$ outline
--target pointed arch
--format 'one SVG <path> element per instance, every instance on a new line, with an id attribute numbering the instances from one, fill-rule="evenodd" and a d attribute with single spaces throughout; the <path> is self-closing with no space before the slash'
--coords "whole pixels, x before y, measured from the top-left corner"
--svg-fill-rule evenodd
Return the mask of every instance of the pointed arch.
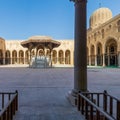
<path id="1" fill-rule="evenodd" d="M 27 49 L 25 52 L 25 64 L 28 64 L 29 62 L 29 53 Z"/>
<path id="2" fill-rule="evenodd" d="M 38 52 L 38 56 L 45 56 L 45 53 L 43 49 L 40 49 Z"/>
<path id="3" fill-rule="evenodd" d="M 92 44 L 90 49 L 91 61 L 91 65 L 95 65 L 95 48 L 93 44 Z"/>
<path id="4" fill-rule="evenodd" d="M 66 50 L 65 53 L 65 64 L 72 64 L 70 63 L 71 59 L 71 54 L 70 50 Z"/>
<path id="5" fill-rule="evenodd" d="M 17 62 L 17 52 L 18 51 L 14 50 L 12 52 L 12 64 L 16 64 Z"/>
<path id="6" fill-rule="evenodd" d="M 112 38 L 111 38 L 107 40 L 105 46 L 105 64 L 108 66 L 117 66 L 118 63 L 117 56 L 118 58 L 117 53 L 117 43 L 116 39 Z"/>
<path id="7" fill-rule="evenodd" d="M 59 58 L 59 63 L 62 64 L 64 63 L 64 54 L 63 50 L 60 50 L 58 54 Z"/>
<path id="8" fill-rule="evenodd" d="M 20 50 L 19 53 L 19 64 L 24 64 L 24 54 L 23 50 Z"/>
<path id="9" fill-rule="evenodd" d="M 56 64 L 57 62 L 57 52 L 58 51 L 54 50 L 52 52 L 52 58 L 53 64 Z"/>
<path id="10" fill-rule="evenodd" d="M 0 64 L 3 64 L 3 52 L 0 48 Z"/>
<path id="11" fill-rule="evenodd" d="M 98 42 L 96 46 L 97 58 L 97 64 L 98 66 L 102 66 L 103 62 L 102 47 L 102 46 L 101 42 Z"/>
<path id="12" fill-rule="evenodd" d="M 8 49 L 5 53 L 5 62 L 6 64 L 10 64 L 11 60 L 10 55 L 11 57 L 10 51 Z"/>

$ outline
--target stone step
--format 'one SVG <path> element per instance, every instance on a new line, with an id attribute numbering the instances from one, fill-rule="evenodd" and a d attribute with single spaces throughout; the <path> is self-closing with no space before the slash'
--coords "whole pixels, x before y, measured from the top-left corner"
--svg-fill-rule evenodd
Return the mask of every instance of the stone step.
<path id="1" fill-rule="evenodd" d="M 84 115 L 83 117 L 80 113 L 80 115 L 76 114 L 69 114 L 71 115 L 67 114 L 63 115 L 57 114 L 48 114 L 34 115 L 19 114 L 16 114 L 16 116 L 14 116 L 14 120 L 85 120 L 84 117 Z"/>

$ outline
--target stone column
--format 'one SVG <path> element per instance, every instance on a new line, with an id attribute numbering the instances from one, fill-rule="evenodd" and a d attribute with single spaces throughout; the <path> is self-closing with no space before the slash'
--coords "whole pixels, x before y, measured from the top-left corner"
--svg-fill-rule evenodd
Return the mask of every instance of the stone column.
<path id="1" fill-rule="evenodd" d="M 95 66 L 97 66 L 97 55 L 95 55 Z"/>
<path id="2" fill-rule="evenodd" d="M 75 44 L 73 45 L 75 45 L 74 49 L 75 47 L 74 63 L 74 88 L 71 94 L 73 95 L 74 99 L 70 99 L 72 104 L 76 104 L 76 97 L 78 92 L 81 91 L 87 91 L 87 51 L 86 34 L 86 6 L 87 0 L 70 0 L 74 2 L 75 2 Z"/>
<path id="3" fill-rule="evenodd" d="M 106 66 L 105 63 L 105 53 L 103 53 L 103 67 Z"/>
<path id="4" fill-rule="evenodd" d="M 118 67 L 120 67 L 120 51 L 118 51 L 118 59 L 117 57 L 118 61 Z"/>
<path id="5" fill-rule="evenodd" d="M 11 65 L 13 61 L 12 56 L 13 58 L 12 54 L 12 51 L 10 51 L 10 63 Z"/>
<path id="6" fill-rule="evenodd" d="M 26 64 L 25 52 L 24 50 L 23 54 L 24 54 L 23 58 L 24 60 L 24 64 Z"/>
<path id="7" fill-rule="evenodd" d="M 74 62 L 75 60 L 74 67 L 74 90 L 78 92 L 79 91 L 86 91 L 87 89 L 87 55 L 86 51 L 87 47 L 85 46 L 87 46 L 86 41 L 86 2 L 88 1 L 84 0 L 75 0 L 75 55 Z"/>
<path id="8" fill-rule="evenodd" d="M 5 65 L 5 50 L 3 53 L 3 65 Z"/>
<path id="9" fill-rule="evenodd" d="M 101 66 L 105 67 L 106 66 L 105 61 L 105 55 L 106 51 L 105 50 L 105 46 L 103 46 L 103 51 L 102 55 L 103 55 L 102 59 L 103 61 L 103 65 Z"/>
<path id="10" fill-rule="evenodd" d="M 74 50 L 71 50 L 70 53 L 71 53 L 70 58 L 70 65 L 72 65 L 73 67 L 74 62 L 73 58 L 74 60 Z"/>
<path id="11" fill-rule="evenodd" d="M 89 66 L 91 66 L 91 55 L 89 55 Z"/>

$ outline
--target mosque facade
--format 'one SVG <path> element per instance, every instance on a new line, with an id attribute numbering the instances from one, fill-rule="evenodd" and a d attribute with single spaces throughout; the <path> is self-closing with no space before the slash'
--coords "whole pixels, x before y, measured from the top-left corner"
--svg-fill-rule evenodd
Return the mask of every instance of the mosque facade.
<path id="1" fill-rule="evenodd" d="M 110 9 L 106 8 L 100 8 L 93 12 L 93 13 L 90 18 L 89 23 L 89 27 L 87 30 L 87 65 L 92 66 L 120 66 L 120 14 L 114 17 L 112 17 L 112 13 Z M 26 41 L 24 40 L 5 40 L 5 39 L 1 37 L 0 40 L 0 63 L 1 65 L 6 64 L 29 64 L 29 52 L 27 48 L 22 47 L 21 42 Z M 58 47 L 53 49 L 52 52 L 51 57 L 52 55 L 52 64 L 55 65 L 68 65 L 73 66 L 74 64 L 74 40 L 56 40 L 58 41 L 62 44 Z M 38 51 L 39 55 L 44 55 L 49 56 L 49 52 L 48 50 L 44 51 L 42 50 L 40 50 Z M 32 56 L 36 55 L 35 54 L 35 50 L 33 48 L 32 52 Z"/>

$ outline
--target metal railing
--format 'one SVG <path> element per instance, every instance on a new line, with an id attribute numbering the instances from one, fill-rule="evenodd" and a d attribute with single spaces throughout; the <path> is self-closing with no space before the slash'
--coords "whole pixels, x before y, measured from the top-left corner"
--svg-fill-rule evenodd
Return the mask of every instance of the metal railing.
<path id="1" fill-rule="evenodd" d="M 13 92 L 9 93 L 9 92 L 4 93 L 0 93 L 0 97 L 2 101 L 0 103 L 1 103 L 0 108 L 1 106 L 0 116 L 0 120 L 13 120 L 13 115 L 14 117 L 15 113 L 18 109 L 18 91 L 14 91 L 16 92 L 11 93 Z"/>
<path id="2" fill-rule="evenodd" d="M 77 105 L 78 111 L 81 111 L 82 114 L 86 116 L 84 117 L 88 120 L 120 120 L 120 100 L 119 100 L 116 98 L 110 95 L 105 91 L 102 93 L 94 93 L 86 92 L 82 92 L 78 94 Z"/>

